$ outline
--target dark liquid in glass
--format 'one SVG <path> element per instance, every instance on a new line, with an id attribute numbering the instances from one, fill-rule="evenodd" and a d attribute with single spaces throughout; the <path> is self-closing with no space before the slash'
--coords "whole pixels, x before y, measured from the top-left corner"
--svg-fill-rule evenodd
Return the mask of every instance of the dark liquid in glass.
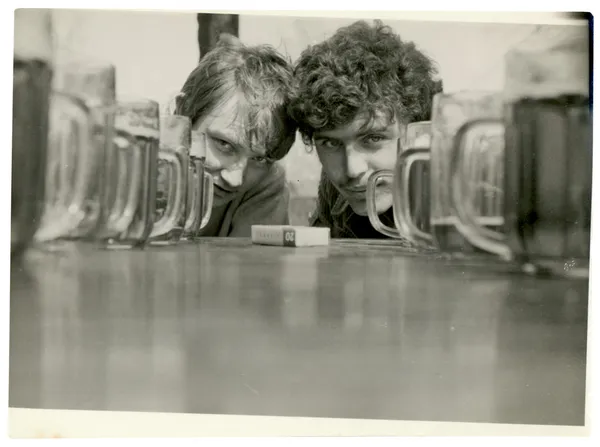
<path id="1" fill-rule="evenodd" d="M 588 98 L 576 95 L 537 100 L 529 99 L 519 101 L 507 109 L 507 117 L 506 191 L 505 214 L 507 218 L 505 231 L 509 236 L 511 249 L 516 253 L 536 260 L 557 259 L 561 262 L 571 259 L 576 263 L 588 263 L 590 250 L 592 166 L 592 117 Z"/>
<path id="2" fill-rule="evenodd" d="M 413 163 L 409 178 L 409 188 L 410 210 L 417 228 L 429 234 L 431 225 L 430 224 L 430 165 L 429 161 L 422 161 L 420 160 Z"/>
<path id="3" fill-rule="evenodd" d="M 39 226 L 44 207 L 49 111 L 49 98 L 51 89 L 52 69 L 47 63 L 37 60 L 23 60 L 14 58 L 13 101 L 11 215 L 11 256 L 20 254 L 27 246 L 33 237 Z"/>

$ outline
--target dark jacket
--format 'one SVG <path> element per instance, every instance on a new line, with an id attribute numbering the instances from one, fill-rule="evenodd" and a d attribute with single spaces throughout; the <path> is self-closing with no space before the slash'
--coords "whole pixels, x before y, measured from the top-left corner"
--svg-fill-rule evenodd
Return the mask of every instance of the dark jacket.
<path id="1" fill-rule="evenodd" d="M 356 214 L 322 171 L 318 189 L 316 209 L 312 214 L 310 218 L 310 225 L 318 227 L 330 227 L 332 238 L 359 239 L 387 239 L 387 236 L 383 235 L 373 228 L 367 216 L 361 216 Z M 389 226 L 394 227 L 393 211 L 391 208 L 379 216 L 382 222 Z"/>
<path id="2" fill-rule="evenodd" d="M 206 227 L 199 231 L 199 235 L 206 237 L 251 237 L 251 226 L 256 224 L 269 225 L 289 225 L 289 219 L 288 212 L 290 192 L 286 182 L 285 169 L 276 162 L 266 173 L 259 182 L 231 201 L 218 207 L 213 207 L 211 217 Z"/>

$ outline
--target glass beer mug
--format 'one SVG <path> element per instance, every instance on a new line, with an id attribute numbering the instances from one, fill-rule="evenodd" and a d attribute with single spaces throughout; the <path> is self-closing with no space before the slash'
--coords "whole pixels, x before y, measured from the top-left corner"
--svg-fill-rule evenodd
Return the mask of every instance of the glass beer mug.
<path id="1" fill-rule="evenodd" d="M 589 40 L 586 28 L 580 37 L 566 39 L 557 46 L 535 51 L 512 50 L 506 57 L 505 107 L 503 119 L 475 120 L 465 125 L 461 133 L 462 140 L 458 142 L 453 173 L 453 197 L 460 223 L 459 229 L 471 243 L 508 261 L 517 261 L 524 266 L 543 271 L 571 276 L 587 276 L 589 267 L 591 215 L 592 161 L 592 122 L 590 98 Z M 474 211 L 465 198 L 473 194 L 470 187 L 463 181 L 465 166 L 464 159 L 469 157 L 470 147 L 463 142 L 482 129 L 493 129 L 497 132 L 503 132 L 506 149 L 503 153 L 504 174 L 503 183 L 504 195 L 503 216 L 504 224 L 499 232 L 483 228 L 474 216 Z"/>
<path id="2" fill-rule="evenodd" d="M 182 240 L 192 241 L 196 236 L 200 230 L 206 227 L 211 217 L 214 191 L 214 185 L 212 175 L 205 171 L 206 148 L 205 133 L 192 132 L 192 142 L 190 156 L 187 203 L 187 215 Z"/>
<path id="3" fill-rule="evenodd" d="M 49 107 L 53 68 L 51 15 L 49 10 L 35 9 L 16 9 L 15 14 L 13 86 L 12 165 L 11 186 L 11 257 L 20 255 L 28 246 L 38 228 L 43 211 L 45 190 L 45 170 L 48 135 Z"/>
<path id="4" fill-rule="evenodd" d="M 118 100 L 115 115 L 115 136 L 113 141 L 122 157 L 130 161 L 134 169 L 125 175 L 123 181 L 119 183 L 117 193 L 121 201 L 130 202 L 130 208 L 119 219 L 118 225 L 122 225 L 122 232 L 107 241 L 107 248 L 128 248 L 143 247 L 147 242 L 154 227 L 155 217 L 157 177 L 157 164 L 159 148 L 159 132 L 160 124 L 158 103 L 152 100 L 142 99 Z"/>
<path id="5" fill-rule="evenodd" d="M 465 238 L 456 228 L 457 221 L 450 191 L 451 179 L 451 164 L 457 132 L 463 124 L 476 118 L 499 118 L 502 113 L 502 99 L 499 94 L 490 92 L 464 91 L 450 94 L 441 92 L 434 97 L 432 115 L 432 136 L 430 149 L 415 148 L 402 152 L 398 158 L 395 176 L 394 213 L 395 223 L 401 234 L 417 245 L 428 248 L 434 248 L 449 253 L 472 253 L 480 251 Z M 486 201 L 479 200 L 475 205 L 477 218 L 484 226 L 495 228 L 502 224 L 501 201 L 501 183 L 497 170 L 501 168 L 498 144 L 501 140 L 497 135 L 487 133 L 472 141 L 477 150 L 472 152 L 473 157 L 468 159 L 470 169 L 463 171 L 470 177 L 463 179 L 476 186 L 479 196 L 486 196 Z M 418 161 L 430 163 L 429 183 L 430 187 L 429 214 L 430 231 L 425 230 L 417 226 L 408 203 L 405 199 L 410 186 L 411 165 Z"/>
<path id="6" fill-rule="evenodd" d="M 160 245 L 175 243 L 179 241 L 185 227 L 188 185 L 189 165 L 189 154 L 191 142 L 191 123 L 189 117 L 175 115 L 161 117 L 160 128 L 160 142 L 157 179 L 156 212 L 156 220 L 150 238 L 151 244 Z"/>
<path id="7" fill-rule="evenodd" d="M 406 132 L 403 138 L 402 150 L 415 147 L 429 147 L 431 139 L 431 121 L 422 121 L 418 122 L 409 123 L 406 128 Z"/>
<path id="8" fill-rule="evenodd" d="M 36 240 L 42 242 L 62 238 L 74 239 L 107 237 L 114 215 L 121 213 L 112 191 L 118 180 L 118 170 L 127 171 L 130 167 L 122 163 L 117 164 L 113 143 L 115 92 L 115 70 L 114 66 L 85 62 L 70 62 L 57 67 L 55 90 L 52 96 L 46 189 L 45 213 L 41 227 L 36 234 Z"/>
<path id="9" fill-rule="evenodd" d="M 411 215 L 415 217 L 416 225 L 420 230 L 428 231 L 429 225 L 429 163 L 421 160 L 414 163 L 414 173 L 411 177 L 408 187 L 404 190 L 407 194 L 403 201 L 408 202 L 411 210 Z M 394 170 L 378 170 L 371 175 L 367 184 L 367 204 L 368 216 L 372 226 L 381 233 L 389 237 L 399 239 L 405 239 L 398 229 L 387 226 L 381 220 L 377 213 L 376 206 L 376 185 L 384 177 L 395 179 Z M 429 148 L 431 139 L 431 121 L 423 121 L 407 124 L 405 133 L 399 141 L 398 156 L 404 151 L 417 148 Z M 393 193 L 398 187 L 392 179 Z"/>

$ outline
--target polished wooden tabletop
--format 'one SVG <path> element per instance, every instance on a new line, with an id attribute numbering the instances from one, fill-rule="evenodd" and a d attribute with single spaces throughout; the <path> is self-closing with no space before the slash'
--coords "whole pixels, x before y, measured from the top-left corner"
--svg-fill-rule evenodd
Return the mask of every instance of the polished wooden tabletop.
<path id="1" fill-rule="evenodd" d="M 572 425 L 584 425 L 588 298 L 588 281 L 529 277 L 509 271 L 504 264 L 451 260 L 408 252 L 388 242 L 333 241 L 329 247 L 299 248 L 253 246 L 245 239 L 206 239 L 197 243 L 130 251 L 109 251 L 73 244 L 56 253 L 32 249 L 22 263 L 11 266 L 10 406 L 26 408 L 200 413 Z"/>

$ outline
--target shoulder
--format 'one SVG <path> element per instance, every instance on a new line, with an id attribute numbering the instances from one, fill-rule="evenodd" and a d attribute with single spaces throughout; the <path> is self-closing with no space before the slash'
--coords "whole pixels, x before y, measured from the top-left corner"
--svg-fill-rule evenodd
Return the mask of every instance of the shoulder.
<path id="1" fill-rule="evenodd" d="M 257 195 L 266 196 L 284 194 L 288 192 L 288 188 L 285 168 L 278 163 L 274 163 L 267 168 L 265 172 L 253 186 L 247 192 L 246 196 L 249 197 Z"/>
<path id="2" fill-rule="evenodd" d="M 318 190 L 318 195 L 326 201 L 331 205 L 338 197 L 338 192 L 331 181 L 328 178 L 322 170 L 319 183 Z"/>
<path id="3" fill-rule="evenodd" d="M 315 209 L 311 214 L 310 224 L 314 226 L 332 226 L 332 216 L 331 211 L 335 203 L 339 198 L 339 193 L 322 170 L 318 187 L 316 205 Z"/>
<path id="4" fill-rule="evenodd" d="M 286 181 L 285 170 L 272 164 L 234 205 L 232 217 L 232 228 L 228 235 L 249 236 L 251 225 L 257 224 L 274 225 L 284 225 L 289 223 L 288 211 L 290 196 Z"/>
<path id="5" fill-rule="evenodd" d="M 281 163 L 277 162 L 272 164 L 269 169 L 266 175 L 265 174 L 266 183 L 273 184 L 282 185 L 286 185 L 286 174 L 285 167 Z"/>

